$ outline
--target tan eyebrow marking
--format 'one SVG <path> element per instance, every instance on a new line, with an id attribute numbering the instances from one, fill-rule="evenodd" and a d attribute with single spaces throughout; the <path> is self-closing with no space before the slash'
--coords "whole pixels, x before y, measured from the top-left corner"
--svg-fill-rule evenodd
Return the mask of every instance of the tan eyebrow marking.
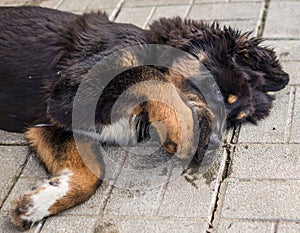
<path id="1" fill-rule="evenodd" d="M 245 112 L 242 111 L 238 114 L 237 119 L 240 119 L 238 120 L 245 118 L 247 115 Z"/>
<path id="2" fill-rule="evenodd" d="M 236 102 L 237 100 L 237 96 L 230 94 L 227 100 L 229 104 L 232 104 Z"/>

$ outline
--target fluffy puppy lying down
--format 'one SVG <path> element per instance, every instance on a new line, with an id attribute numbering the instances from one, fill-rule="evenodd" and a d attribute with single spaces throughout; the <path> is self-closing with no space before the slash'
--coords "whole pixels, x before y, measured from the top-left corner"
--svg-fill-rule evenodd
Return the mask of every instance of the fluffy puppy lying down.
<path id="1" fill-rule="evenodd" d="M 74 141 L 72 129 L 72 110 L 74 97 L 82 79 L 97 62 L 114 52 L 130 46 L 148 44 L 158 44 L 171 46 L 187 52 L 200 61 L 211 73 L 216 81 L 223 96 L 228 114 L 227 124 L 231 126 L 248 121 L 255 123 L 268 115 L 274 98 L 267 92 L 283 89 L 289 80 L 288 75 L 283 71 L 273 50 L 260 44 L 261 40 L 227 27 L 221 28 L 216 24 L 210 25 L 201 22 L 176 18 L 169 19 L 163 18 L 151 24 L 149 30 L 144 30 L 133 25 L 110 22 L 105 13 L 87 13 L 82 16 L 50 9 L 34 7 L 0 8 L 0 128 L 8 131 L 25 132 L 28 142 L 48 171 L 53 177 L 42 185 L 26 193 L 14 201 L 11 213 L 13 223 L 20 229 L 28 229 L 31 225 L 47 216 L 58 213 L 85 201 L 93 194 L 100 183 L 101 169 L 97 175 L 90 171 L 81 158 Z M 147 136 L 147 125 L 157 122 L 164 124 L 166 132 L 165 140 L 161 142 L 165 150 L 171 154 L 177 153 L 179 157 L 185 157 L 185 151 L 189 150 L 189 138 L 194 133 L 192 129 L 193 122 L 192 111 L 196 114 L 199 125 L 199 141 L 195 156 L 202 157 L 208 143 L 212 128 L 213 115 L 199 90 L 192 85 L 187 75 L 159 67 L 142 66 L 125 71 L 116 77 L 109 87 L 104 90 L 97 105 L 95 119 L 96 124 L 106 127 L 105 135 L 100 133 L 99 140 L 117 143 L 130 135 L 126 132 L 117 132 L 118 138 L 114 133 L 117 129 L 118 122 L 113 121 L 110 116 L 111 110 L 119 95 L 129 87 L 139 82 L 154 80 L 159 80 L 173 85 L 184 94 L 184 98 L 174 92 L 164 91 L 164 84 L 156 87 L 167 98 L 174 94 L 174 104 L 186 117 L 186 127 L 181 127 L 179 119 L 172 107 L 151 99 L 148 95 L 147 87 L 135 92 L 134 96 L 144 95 L 147 100 L 135 107 L 129 114 L 133 120 L 127 123 L 132 126 L 136 142 Z M 186 74 L 190 73 L 190 67 L 182 62 Z M 82 144 L 89 148 L 89 140 L 82 139 Z"/>

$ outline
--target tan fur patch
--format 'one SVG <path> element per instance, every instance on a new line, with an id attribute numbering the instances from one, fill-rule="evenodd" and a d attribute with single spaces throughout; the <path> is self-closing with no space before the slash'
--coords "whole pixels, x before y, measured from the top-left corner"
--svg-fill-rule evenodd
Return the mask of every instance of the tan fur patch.
<path id="1" fill-rule="evenodd" d="M 230 94 L 227 100 L 229 104 L 232 104 L 236 102 L 237 100 L 237 96 Z"/>
<path id="2" fill-rule="evenodd" d="M 99 183 L 99 178 L 101 174 L 100 165 L 95 163 L 97 167 L 93 167 L 93 170 L 96 170 L 98 174 L 96 175 L 88 168 L 79 153 L 75 141 L 71 139 L 63 145 L 63 149 L 58 150 L 53 148 L 57 145 L 49 145 L 47 140 L 44 135 L 51 137 L 51 136 L 55 137 L 57 135 L 51 135 L 51 132 L 47 133 L 45 128 L 31 128 L 26 132 L 26 136 L 30 143 L 30 145 L 36 149 L 38 158 L 43 162 L 48 171 L 54 175 L 60 175 L 61 172 L 67 169 L 73 174 L 69 179 L 69 190 L 66 195 L 56 201 L 49 209 L 50 215 L 55 214 L 87 200 L 95 191 Z M 91 164 L 93 164 L 95 156 L 92 151 L 91 145 L 87 142 L 83 142 L 79 144 L 87 154 L 87 158 Z M 59 182 L 59 177 L 54 177 L 48 182 L 54 182 L 53 186 L 55 186 L 55 182 Z M 43 187 L 39 187 L 31 193 L 34 194 L 40 192 Z"/>
<path id="3" fill-rule="evenodd" d="M 242 111 L 242 112 L 239 113 L 237 117 L 238 120 L 245 118 L 247 115 L 246 113 Z"/>

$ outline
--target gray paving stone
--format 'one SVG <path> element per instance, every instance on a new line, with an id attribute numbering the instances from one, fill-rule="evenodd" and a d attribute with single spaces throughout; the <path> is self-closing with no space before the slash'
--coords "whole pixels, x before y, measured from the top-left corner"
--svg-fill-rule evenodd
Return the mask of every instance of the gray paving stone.
<path id="1" fill-rule="evenodd" d="M 290 88 L 285 88 L 285 89 L 275 94 L 276 98 L 273 105 L 270 116 L 262 121 L 259 121 L 257 125 L 247 124 L 242 126 L 239 137 L 239 142 L 247 143 L 251 142 L 252 143 L 280 143 L 284 142 L 285 129 L 287 121 L 286 117 L 287 115 L 289 103 L 289 96 Z"/>
<path id="2" fill-rule="evenodd" d="M 299 12 L 300 5 L 300 1 L 271 1 L 266 22 L 265 24 L 265 28 L 263 36 L 270 38 L 300 38 L 300 29 L 297 23 L 293 23 L 299 21 L 300 15 L 300 10 Z"/>
<path id="3" fill-rule="evenodd" d="M 114 9 L 120 1 L 121 0 L 100 0 L 102 1 L 96 0 L 91 0 L 88 5 L 87 8 L 87 10 L 100 10 L 105 9 L 103 10 L 110 9 Z"/>
<path id="4" fill-rule="evenodd" d="M 300 143 L 300 87 L 297 87 L 296 92 L 294 107 L 293 118 L 292 122 L 291 137 L 290 142 L 299 143 Z"/>
<path id="5" fill-rule="evenodd" d="M 277 233 L 299 233 L 300 231 L 300 223 L 298 222 L 293 222 L 285 223 L 279 222 L 277 230 Z"/>
<path id="6" fill-rule="evenodd" d="M 276 52 L 279 57 L 280 61 L 299 61 L 300 59 L 300 40 L 266 40 L 263 44 L 274 48 Z"/>
<path id="7" fill-rule="evenodd" d="M 162 1 L 158 0 L 128 0 L 125 2 L 126 6 L 147 6 L 164 5 L 181 5 L 189 4 L 190 0 L 166 0 Z"/>
<path id="8" fill-rule="evenodd" d="M 29 190 L 33 187 L 39 185 L 43 183 L 44 179 L 33 179 L 19 178 L 17 182 L 10 193 L 10 194 L 4 203 L 1 210 L 4 214 L 8 215 L 9 211 L 11 207 L 11 203 L 14 199 L 18 197 L 22 194 Z"/>
<path id="9" fill-rule="evenodd" d="M 160 189 L 146 190 L 130 190 L 115 188 L 114 189 L 108 201 L 105 209 L 104 214 L 115 215 L 125 215 L 129 216 L 134 215 L 151 215 L 156 210 L 158 206 L 157 201 L 159 197 Z"/>
<path id="10" fill-rule="evenodd" d="M 97 225 L 95 229 L 95 233 L 106 232 L 110 232 L 127 233 L 127 232 L 134 233 L 151 233 L 155 232 L 164 233 L 195 233 L 204 232 L 207 223 L 202 220 L 196 219 L 192 219 L 182 218 L 178 219 L 174 218 L 171 219 L 167 218 L 143 218 L 123 217 L 117 218 L 113 216 L 105 216 Z"/>
<path id="11" fill-rule="evenodd" d="M 151 19 L 151 21 L 156 20 L 162 17 L 172 17 L 179 16 L 183 18 L 183 16 L 184 18 L 189 7 L 189 5 L 179 5 L 177 6 L 159 6 L 155 11 Z"/>
<path id="12" fill-rule="evenodd" d="M 230 177 L 234 178 L 249 179 L 300 179 L 300 175 L 299 171 L 300 165 L 300 159 L 299 155 L 300 149 L 300 145 L 293 145 L 271 144 L 240 144 L 237 148 L 233 158 Z"/>
<path id="13" fill-rule="evenodd" d="M 74 12 L 75 13 L 84 13 L 87 8 L 91 0 L 81 1 L 67 0 L 63 0 L 58 6 L 57 8 L 58 10 Z"/>
<path id="14" fill-rule="evenodd" d="M 300 62 L 288 61 L 284 61 L 283 60 L 282 65 L 284 69 L 290 76 L 290 80 L 289 85 L 299 85 L 300 83 Z"/>
<path id="15" fill-rule="evenodd" d="M 54 233 L 52 232 L 59 233 L 83 233 L 81 232 L 88 233 L 93 233 L 94 225 L 96 221 L 96 218 L 84 216 L 69 216 L 67 217 L 52 217 L 48 218 L 45 224 L 40 232 L 43 233 Z"/>
<path id="16" fill-rule="evenodd" d="M 149 6 L 150 7 L 131 7 L 133 8 L 126 7 L 122 8 L 122 9 L 115 21 L 117 22 L 124 23 L 131 23 L 136 25 L 140 27 L 142 27 L 145 23 L 151 12 L 153 7 Z"/>
<path id="17" fill-rule="evenodd" d="M 226 3 L 212 4 L 195 4 L 192 8 L 189 17 L 194 19 L 209 20 L 248 20 L 252 19 L 256 22 L 259 18 L 260 12 L 262 5 L 260 2 L 238 2 L 230 3 Z"/>
<path id="18" fill-rule="evenodd" d="M 13 133 L 1 130 L 0 131 L 0 144 L 5 144 L 9 145 L 18 144 L 27 144 L 27 143 L 24 137 L 24 134 L 18 133 Z"/>
<path id="19" fill-rule="evenodd" d="M 19 174 L 21 171 L 22 167 L 22 165 L 23 167 L 26 160 L 27 147 L 15 146 L 0 146 L 0 177 L 1 175 L 0 184 L 0 205 L 1 205 L 8 194 L 12 186 L 14 181 L 19 178 Z"/>
<path id="20" fill-rule="evenodd" d="M 226 192 L 222 187 L 222 194 L 226 196 L 223 201 L 221 213 L 221 218 L 252 219 L 282 219 L 299 221 L 300 203 L 300 198 L 299 194 L 300 190 L 300 180 L 277 181 L 279 180 L 273 181 L 268 180 L 260 181 L 249 181 L 227 180 Z"/>
<path id="21" fill-rule="evenodd" d="M 23 5 L 28 1 L 24 0 L 2 0 L 0 4 L 3 6 L 19 6 Z"/>
<path id="22" fill-rule="evenodd" d="M 211 202 L 211 198 L 213 191 L 214 183 L 213 181 L 210 185 L 206 184 L 205 179 L 199 176 L 193 183 L 188 182 L 185 178 L 181 176 L 173 183 L 169 184 L 160 207 L 159 216 L 172 217 L 179 217 L 202 218 L 206 218 L 208 214 L 209 209 Z"/>
<path id="23" fill-rule="evenodd" d="M 240 221 L 224 219 L 221 219 L 216 229 L 216 232 L 221 233 L 273 233 L 274 231 L 274 223 L 269 222 L 251 221 Z"/>
<path id="24" fill-rule="evenodd" d="M 11 222 L 11 220 L 7 213 L 1 213 L 0 218 L 0 233 L 19 233 L 22 232 L 18 230 Z M 39 226 L 35 225 L 29 230 L 25 232 L 27 233 L 34 233 L 38 232 Z"/>
<path id="25" fill-rule="evenodd" d="M 20 177 L 25 178 L 32 179 L 36 178 L 40 178 L 47 179 L 50 175 L 48 174 L 43 166 L 40 161 L 36 158 L 34 153 L 32 153 L 29 158 L 27 163 L 23 170 L 23 171 Z"/>
<path id="26" fill-rule="evenodd" d="M 62 0 L 45 0 L 43 1 L 38 5 L 42 7 L 55 8 L 58 6 L 61 1 Z"/>

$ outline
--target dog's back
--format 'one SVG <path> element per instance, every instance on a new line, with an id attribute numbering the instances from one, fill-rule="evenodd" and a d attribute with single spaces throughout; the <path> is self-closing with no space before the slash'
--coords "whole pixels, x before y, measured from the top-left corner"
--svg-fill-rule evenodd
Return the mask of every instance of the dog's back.
<path id="1" fill-rule="evenodd" d="M 34 118 L 46 110 L 45 101 L 41 101 L 42 95 L 40 92 L 44 78 L 54 76 L 57 71 L 54 67 L 62 55 L 64 42 L 63 31 L 67 23 L 75 19 L 76 15 L 69 13 L 64 13 L 45 8 L 29 7 L 16 8 L 12 7 L 0 8 L 0 75 L 0 128 L 12 131 L 19 131 L 26 126 L 26 122 L 32 122 L 38 120 Z"/>

